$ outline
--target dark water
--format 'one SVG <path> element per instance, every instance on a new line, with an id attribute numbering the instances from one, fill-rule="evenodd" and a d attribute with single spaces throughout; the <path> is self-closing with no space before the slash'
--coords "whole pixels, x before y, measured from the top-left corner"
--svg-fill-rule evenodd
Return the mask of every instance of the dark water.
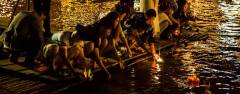
<path id="1" fill-rule="evenodd" d="M 104 2 L 98 3 L 100 2 L 93 2 L 89 0 L 51 0 L 51 7 L 50 12 L 51 24 L 50 22 L 52 32 L 65 31 L 71 31 L 75 30 L 75 25 L 76 27 L 77 23 L 84 25 L 88 25 L 93 23 L 111 11 L 119 1 L 120 0 L 108 0 L 110 1 L 102 0 L 107 2 Z M 18 0 L 1 0 L 0 3 L 0 21 L 1 21 L 0 25 L 7 26 L 10 21 L 14 13 L 15 15 L 20 11 L 24 10 L 28 10 L 28 5 L 27 0 L 19 0 L 19 1 L 18 5 L 17 3 Z M 29 10 L 33 10 L 32 0 L 30 0 L 29 6 Z M 90 1 L 84 3 L 81 1 Z M 14 11 L 14 10 L 16 6 L 16 11 Z"/>
<path id="2" fill-rule="evenodd" d="M 0 25 L 7 26 L 9 23 L 11 19 L 12 16 L 13 18 L 13 14 L 17 14 L 19 11 L 24 10 L 31 10 L 33 5 L 32 4 L 32 0 L 30 0 L 30 1 L 29 5 L 27 1 L 29 0 L 19 0 L 18 4 L 17 3 L 18 0 L 1 0 L 0 3 L 0 21 L 1 21 Z"/>
<path id="3" fill-rule="evenodd" d="M 112 80 L 108 81 L 103 77 L 106 76 L 102 73 L 95 75 L 93 80 L 75 87 L 59 93 L 76 94 L 151 94 L 167 94 L 165 93 L 173 94 L 196 93 L 211 92 L 214 94 L 239 94 L 240 88 L 240 14 L 240 0 L 191 0 L 191 10 L 197 21 L 191 21 L 191 24 L 195 27 L 199 28 L 199 33 L 204 33 L 209 35 L 209 38 L 205 41 L 197 41 L 188 43 L 187 46 L 181 47 L 175 47 L 174 49 L 162 50 L 162 56 L 166 62 L 158 64 L 153 63 L 149 60 L 145 60 L 133 66 L 128 68 L 124 71 L 116 70 L 112 70 Z M 52 20 L 59 24 L 58 20 L 62 23 L 66 23 L 62 29 L 71 30 L 72 26 L 76 24 L 71 22 L 77 19 L 80 23 L 85 22 L 91 23 L 90 20 L 97 18 L 92 12 L 88 14 L 89 19 L 78 19 L 83 17 L 81 16 L 75 17 L 75 15 L 79 12 L 81 8 L 71 8 L 76 3 L 72 3 L 67 6 L 58 6 L 59 2 L 56 0 L 57 3 L 52 11 L 57 11 L 58 14 L 68 14 L 63 17 L 58 17 L 54 14 Z M 188 78 L 193 76 L 193 75 L 200 79 L 199 84 L 195 85 L 189 83 Z M 2 17 L 9 17 L 9 11 L 0 12 Z M 1 11 L 6 10 L 14 5 L 12 4 L 8 4 L 9 7 L 4 8 L 0 8 Z M 53 27 L 62 27 L 62 25 L 53 24 Z M 68 16 L 74 16 L 75 18 L 68 18 Z M 77 7 L 84 7 L 84 5 L 80 5 Z M 71 10 L 76 12 L 67 11 L 65 10 Z M 94 9 L 97 7 L 93 7 L 90 9 Z M 110 8 L 102 8 L 106 10 Z M 11 1 L 16 3 L 16 0 Z M 110 6 L 112 5 L 108 4 L 106 5 Z"/>
<path id="4" fill-rule="evenodd" d="M 175 47 L 174 49 L 162 51 L 162 55 L 166 62 L 159 64 L 157 64 L 158 68 L 152 68 L 153 64 L 148 60 L 142 62 L 135 65 L 123 72 L 119 71 L 112 71 L 113 78 L 110 82 L 102 79 L 103 75 L 97 75 L 95 79 L 91 82 L 73 88 L 63 93 L 70 92 L 83 92 L 89 94 L 167 94 L 165 93 L 174 94 L 182 94 L 186 93 L 191 94 L 197 93 L 198 94 L 207 94 L 211 93 L 216 94 L 239 94 L 240 88 L 240 46 L 240 0 L 194 0 L 191 4 L 193 14 L 197 17 L 196 20 L 191 22 L 193 26 L 199 28 L 199 32 L 204 33 L 209 35 L 209 38 L 205 41 L 199 41 L 191 42 L 185 47 Z M 200 80 L 199 84 L 195 85 L 189 83 L 188 78 L 194 76 Z"/>

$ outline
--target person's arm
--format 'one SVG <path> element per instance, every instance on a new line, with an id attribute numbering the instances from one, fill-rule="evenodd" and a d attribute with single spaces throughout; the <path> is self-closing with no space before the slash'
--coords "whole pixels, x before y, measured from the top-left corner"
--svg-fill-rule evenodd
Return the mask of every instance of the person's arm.
<path id="1" fill-rule="evenodd" d="M 120 39 L 120 35 L 122 31 L 122 28 L 120 22 L 116 27 L 114 34 L 113 39 L 118 40 Z"/>
<path id="2" fill-rule="evenodd" d="M 96 58 L 94 58 L 96 62 L 101 68 L 102 69 L 108 74 L 108 79 L 111 79 L 111 75 L 104 65 L 102 60 L 100 56 L 99 50 L 100 49 L 95 47 L 94 50 L 94 57 Z"/>
<path id="3" fill-rule="evenodd" d="M 150 48 L 153 60 L 155 60 L 156 52 L 155 46 L 154 43 L 150 43 Z"/>
<path id="4" fill-rule="evenodd" d="M 127 49 L 129 56 L 132 57 L 132 52 L 129 46 L 128 42 L 124 33 L 121 27 L 121 25 L 119 26 L 120 30 L 120 34 L 121 36 L 120 37 L 124 44 Z"/>
<path id="5" fill-rule="evenodd" d="M 179 27 L 180 26 L 180 22 L 172 16 L 174 11 L 171 9 L 170 9 L 168 14 L 169 18 L 172 22 L 172 23 L 176 23 Z"/>
<path id="6" fill-rule="evenodd" d="M 67 48 L 68 50 L 67 46 L 63 46 L 59 48 L 62 50 L 60 50 L 62 57 L 63 61 L 66 62 L 66 66 L 70 69 L 71 72 L 72 70 L 72 74 L 73 72 L 75 76 L 78 76 L 77 72 L 75 71 L 71 63 L 68 59 L 68 53 Z"/>
<path id="7" fill-rule="evenodd" d="M 155 43 L 154 45 L 155 41 L 153 35 L 154 37 L 154 33 L 153 28 L 148 29 L 149 31 L 148 32 L 149 36 L 148 43 L 149 41 L 150 51 L 152 55 L 153 60 L 156 60 L 156 57 L 159 55 L 156 54 Z"/>

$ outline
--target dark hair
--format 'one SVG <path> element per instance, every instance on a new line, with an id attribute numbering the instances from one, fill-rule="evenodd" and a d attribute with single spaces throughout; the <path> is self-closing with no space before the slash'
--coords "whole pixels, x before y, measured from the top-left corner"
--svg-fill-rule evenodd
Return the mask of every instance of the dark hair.
<path id="1" fill-rule="evenodd" d="M 169 4 L 168 0 L 160 0 L 158 4 L 158 10 L 160 11 L 164 11 L 170 8 L 170 4 Z"/>
<path id="2" fill-rule="evenodd" d="M 98 21 L 98 23 L 100 26 L 104 26 L 106 28 L 112 28 L 115 20 L 118 18 L 119 14 L 120 13 L 115 12 L 111 12 L 109 13 L 104 17 Z"/>
<path id="3" fill-rule="evenodd" d="M 128 5 L 124 5 L 118 4 L 116 6 L 116 10 L 114 10 L 120 14 L 127 13 L 127 14 L 130 13 L 130 7 Z"/>
<path id="4" fill-rule="evenodd" d="M 148 9 L 146 12 L 147 17 L 156 17 L 156 11 L 153 9 Z"/>
<path id="5" fill-rule="evenodd" d="M 119 13 L 117 12 L 112 12 L 108 13 L 105 17 L 105 18 L 109 18 L 111 21 L 116 19 L 117 17 L 118 19 Z"/>
<path id="6" fill-rule="evenodd" d="M 83 25 L 79 24 L 76 24 L 78 25 L 74 28 L 79 32 L 85 31 L 85 27 Z"/>
<path id="7" fill-rule="evenodd" d="M 46 14 L 44 6 L 45 8 L 47 6 L 42 5 L 44 4 L 40 1 L 42 0 L 33 0 L 34 5 L 33 3 L 34 7 L 33 5 L 34 10 L 37 14 L 39 16 L 43 14 L 45 15 Z"/>

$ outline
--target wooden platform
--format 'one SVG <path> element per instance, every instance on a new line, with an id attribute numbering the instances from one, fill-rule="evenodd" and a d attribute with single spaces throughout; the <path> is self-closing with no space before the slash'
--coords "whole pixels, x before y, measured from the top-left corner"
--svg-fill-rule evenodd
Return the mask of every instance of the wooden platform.
<path id="1" fill-rule="evenodd" d="M 28 68 L 8 61 L 8 59 L 2 59 L 1 61 L 0 59 L 0 89 L 1 91 L 1 88 L 10 92 L 17 93 L 21 93 L 23 94 L 27 92 L 32 92 L 39 93 L 48 91 L 49 92 L 59 92 L 78 85 L 86 81 L 82 80 L 83 79 L 74 79 L 66 81 L 64 81 L 60 78 L 55 77 L 50 75 L 42 74 L 38 72 Z M 123 60 L 126 64 L 127 66 L 131 66 L 141 61 L 151 58 L 151 55 L 150 55 L 146 53 L 140 53 L 142 54 L 138 54 L 130 58 L 127 58 Z M 120 66 L 119 65 L 116 60 L 110 58 L 106 58 L 105 61 L 109 61 L 104 65 L 108 68 L 112 68 Z M 161 50 L 168 47 L 175 45 L 177 43 L 166 41 L 162 41 L 160 45 L 160 48 Z M 101 70 L 102 69 L 98 68 L 94 70 L 94 73 L 101 71 Z M 6 83 L 5 82 L 10 84 L 11 85 L 6 86 L 3 84 Z M 13 73 L 16 76 L 12 76 Z M 24 88 L 26 87 L 30 88 L 28 89 Z M 22 82 L 26 81 L 25 82 L 25 83 Z M 19 84 L 19 86 L 16 85 Z"/>
<path id="2" fill-rule="evenodd" d="M 50 80 L 51 81 L 55 81 L 59 80 L 58 78 L 48 75 L 42 74 L 26 67 L 16 64 L 13 63 L 8 61 L 7 59 L 3 59 L 5 60 L 0 60 L 0 68 L 3 69 L 16 72 L 17 73 L 28 75 L 29 75 L 41 78 Z M 145 53 L 141 53 L 137 55 L 130 58 L 127 58 L 123 60 L 126 64 L 127 65 L 134 65 L 130 63 L 132 63 L 136 60 L 149 54 Z M 104 60 L 108 62 L 104 64 L 108 68 L 113 67 L 118 65 L 118 61 L 110 58 L 107 58 Z M 175 43 L 167 41 L 162 41 L 160 45 L 160 49 L 161 49 L 174 45 Z M 102 69 L 98 68 L 93 71 L 95 72 L 99 71 Z"/>

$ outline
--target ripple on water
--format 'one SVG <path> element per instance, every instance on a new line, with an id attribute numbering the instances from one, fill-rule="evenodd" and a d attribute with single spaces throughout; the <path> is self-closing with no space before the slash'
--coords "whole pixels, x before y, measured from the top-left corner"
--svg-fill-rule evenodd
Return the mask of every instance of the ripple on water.
<path id="1" fill-rule="evenodd" d="M 191 9 L 197 18 L 195 22 L 197 27 L 205 29 L 199 29 L 201 33 L 201 31 L 208 31 L 204 32 L 210 36 L 206 41 L 201 42 L 201 41 L 189 43 L 187 47 L 178 49 L 177 52 L 179 54 L 174 57 L 181 59 L 184 64 L 189 66 L 182 66 L 188 68 L 182 68 L 186 71 L 190 69 L 196 69 L 196 74 L 201 78 L 202 83 L 210 81 L 210 86 L 212 91 L 216 93 L 235 93 L 235 91 L 239 89 L 240 81 L 238 75 L 240 74 L 239 70 L 240 66 L 239 62 L 240 58 L 240 53 L 239 55 L 240 50 L 239 46 L 240 37 L 239 39 L 240 34 L 239 29 L 240 31 L 240 13 L 239 8 L 240 10 L 240 5 L 237 5 L 236 2 L 238 0 L 233 0 L 230 2 L 226 3 L 227 0 L 195 0 L 191 5 L 198 8 Z M 203 65 L 199 67 L 188 67 L 191 66 L 195 66 L 198 65 Z M 211 26 L 212 30 L 203 30 L 206 29 L 210 29 Z"/>

